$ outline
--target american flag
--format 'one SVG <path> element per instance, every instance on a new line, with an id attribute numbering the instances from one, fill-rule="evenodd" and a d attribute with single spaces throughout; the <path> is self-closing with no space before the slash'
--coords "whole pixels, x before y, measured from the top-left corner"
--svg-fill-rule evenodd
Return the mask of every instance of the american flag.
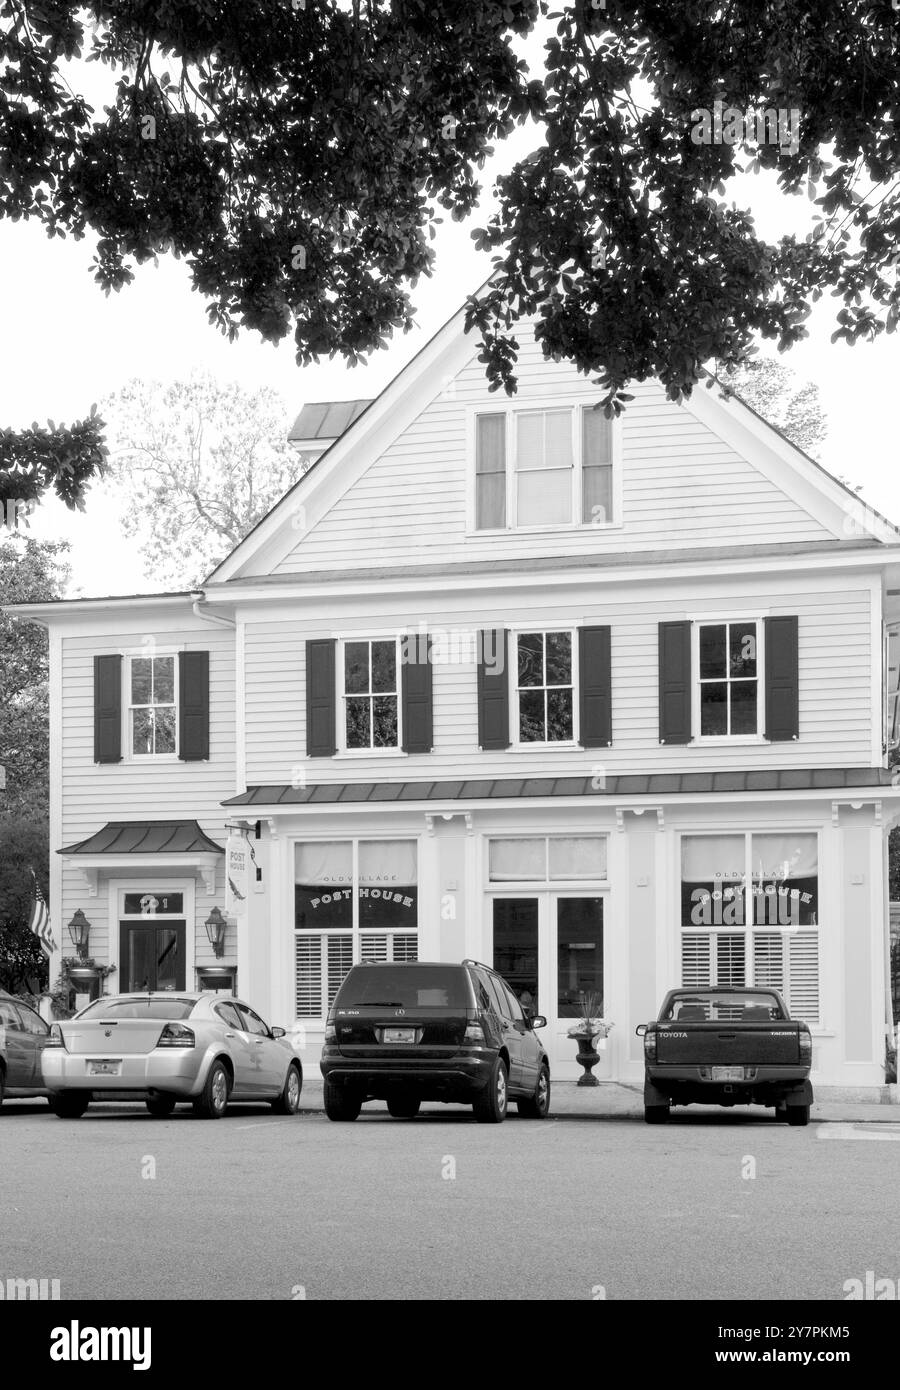
<path id="1" fill-rule="evenodd" d="M 32 868 L 31 873 L 33 881 L 33 900 L 29 928 L 39 939 L 43 949 L 48 956 L 57 948 L 53 937 L 49 911 L 35 874 Z"/>

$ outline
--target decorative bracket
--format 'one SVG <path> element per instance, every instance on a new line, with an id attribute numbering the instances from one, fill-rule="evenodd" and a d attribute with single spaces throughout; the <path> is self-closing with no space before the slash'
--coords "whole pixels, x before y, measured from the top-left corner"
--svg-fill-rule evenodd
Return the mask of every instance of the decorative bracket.
<path id="1" fill-rule="evenodd" d="M 199 866 L 198 871 L 205 886 L 207 896 L 214 896 L 216 889 L 216 864 Z"/>
<path id="2" fill-rule="evenodd" d="M 874 814 L 874 822 L 878 827 L 882 825 L 883 807 L 881 799 L 864 798 L 855 800 L 845 799 L 832 801 L 832 826 L 837 828 L 839 824 L 840 807 L 848 807 L 856 812 L 866 806 L 872 806 Z"/>
<path id="3" fill-rule="evenodd" d="M 432 838 L 435 833 L 435 820 L 439 818 L 445 821 L 450 821 L 456 816 L 463 816 L 465 820 L 466 834 L 470 836 L 474 834 L 473 816 L 471 811 L 454 811 L 435 813 L 425 813 L 425 818 L 427 833 Z"/>
<path id="4" fill-rule="evenodd" d="M 280 839 L 280 832 L 277 823 L 273 817 L 268 817 L 266 821 L 269 831 L 270 838 L 274 841 Z"/>
<path id="5" fill-rule="evenodd" d="M 662 831 L 665 827 L 665 814 L 663 806 L 644 806 L 642 807 L 616 807 L 615 810 L 617 831 L 624 832 L 625 827 L 624 820 L 625 815 L 629 813 L 640 817 L 647 812 L 655 812 L 657 819 L 657 830 Z"/>
<path id="6" fill-rule="evenodd" d="M 98 880 L 99 872 L 98 868 L 78 866 L 85 883 L 88 896 L 94 898 L 98 896 Z"/>

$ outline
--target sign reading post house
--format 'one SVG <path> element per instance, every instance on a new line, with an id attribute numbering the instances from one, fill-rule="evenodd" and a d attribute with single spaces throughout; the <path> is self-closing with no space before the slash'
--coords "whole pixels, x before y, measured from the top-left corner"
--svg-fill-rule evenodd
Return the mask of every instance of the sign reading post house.
<path id="1" fill-rule="evenodd" d="M 246 916 L 249 884 L 249 845 L 243 836 L 229 834 L 226 843 L 226 915 L 233 916 L 241 920 Z"/>

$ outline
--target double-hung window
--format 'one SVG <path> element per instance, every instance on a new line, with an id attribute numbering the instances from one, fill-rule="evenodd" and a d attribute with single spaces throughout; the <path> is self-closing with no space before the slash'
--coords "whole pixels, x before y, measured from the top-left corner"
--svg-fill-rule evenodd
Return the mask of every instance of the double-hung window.
<path id="1" fill-rule="evenodd" d="M 522 744 L 572 742 L 575 738 L 575 716 L 574 633 L 570 630 L 521 632 L 516 635 L 516 658 L 515 741 Z"/>
<path id="2" fill-rule="evenodd" d="M 523 409 L 478 413 L 475 423 L 475 530 L 496 530 L 608 524 L 613 521 L 613 424 L 601 412 L 591 407 L 565 405 L 536 409 Z"/>
<path id="3" fill-rule="evenodd" d="M 174 655 L 148 657 L 131 657 L 129 662 L 128 683 L 128 747 L 132 757 L 150 757 L 177 753 L 177 734 L 176 659 Z"/>
<path id="4" fill-rule="evenodd" d="M 760 734 L 761 698 L 761 656 L 758 623 L 752 620 L 698 623 L 696 631 L 699 737 L 752 737 Z"/>
<path id="5" fill-rule="evenodd" d="M 399 748 L 401 735 L 400 717 L 398 642 L 396 638 L 345 641 L 343 645 L 342 689 L 342 716 L 344 747 L 349 750 L 362 749 Z"/>

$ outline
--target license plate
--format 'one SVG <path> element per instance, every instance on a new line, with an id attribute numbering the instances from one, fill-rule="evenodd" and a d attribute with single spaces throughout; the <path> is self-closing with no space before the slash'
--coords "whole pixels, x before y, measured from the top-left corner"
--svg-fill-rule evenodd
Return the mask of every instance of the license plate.
<path id="1" fill-rule="evenodd" d="M 383 1038 L 385 1043 L 391 1043 L 414 1044 L 416 1040 L 416 1030 L 413 1028 L 385 1028 Z"/>
<path id="2" fill-rule="evenodd" d="M 96 1076 L 103 1075 L 120 1075 L 122 1063 L 120 1059 L 105 1059 L 103 1060 L 90 1061 L 88 1064 L 88 1075 Z"/>
<path id="3" fill-rule="evenodd" d="M 739 1082 L 744 1080 L 744 1068 L 740 1066 L 718 1066 L 720 1067 L 713 1066 L 711 1070 L 711 1077 L 713 1081 L 732 1082 Z"/>

